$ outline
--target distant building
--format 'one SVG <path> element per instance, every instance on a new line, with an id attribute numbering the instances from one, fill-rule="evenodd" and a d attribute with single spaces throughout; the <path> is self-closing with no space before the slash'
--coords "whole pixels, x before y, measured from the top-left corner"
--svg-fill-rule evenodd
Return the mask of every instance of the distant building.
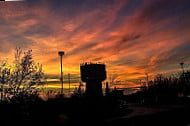
<path id="1" fill-rule="evenodd" d="M 105 94 L 107 97 L 110 93 L 110 89 L 107 81 L 106 83 Z"/>

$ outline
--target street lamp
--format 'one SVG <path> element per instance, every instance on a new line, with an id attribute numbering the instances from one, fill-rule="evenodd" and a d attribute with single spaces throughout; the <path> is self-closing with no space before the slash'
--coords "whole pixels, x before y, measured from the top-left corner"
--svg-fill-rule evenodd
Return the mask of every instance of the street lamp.
<path id="1" fill-rule="evenodd" d="M 61 82 L 62 86 L 61 84 L 61 95 L 63 95 L 63 77 L 62 64 L 62 58 L 64 54 L 64 51 L 59 51 L 58 54 L 60 57 L 60 63 L 61 67 L 60 65 L 61 71 L 61 79 L 60 77 Z"/>
<path id="2" fill-rule="evenodd" d="M 184 66 L 183 68 L 184 63 L 182 62 L 180 64 L 182 69 L 183 75 L 184 73 Z"/>

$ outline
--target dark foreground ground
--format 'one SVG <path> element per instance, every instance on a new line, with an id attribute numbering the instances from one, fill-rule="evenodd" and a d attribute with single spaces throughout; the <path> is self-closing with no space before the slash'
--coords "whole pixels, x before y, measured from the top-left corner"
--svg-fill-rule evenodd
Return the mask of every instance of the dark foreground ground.
<path id="1" fill-rule="evenodd" d="M 101 100 L 67 99 L 56 99 L 50 100 L 45 102 L 40 100 L 39 101 L 31 102 L 24 101 L 21 103 L 0 103 L 0 126 L 10 126 L 8 125 L 14 126 L 18 125 L 19 126 L 36 126 L 40 125 L 41 126 L 45 125 L 56 126 L 68 126 L 72 125 L 79 126 L 97 126 L 101 125 L 106 126 L 163 126 L 190 126 L 190 103 L 189 99 L 181 100 L 176 103 L 176 102 L 164 104 L 145 104 L 129 103 L 124 107 L 118 105 L 115 101 L 102 99 Z"/>
<path id="2" fill-rule="evenodd" d="M 143 106 L 135 105 L 131 105 L 132 110 L 133 108 L 133 113 L 129 113 L 120 117 L 117 117 L 107 120 L 109 126 L 115 126 L 119 125 L 120 126 L 124 125 L 129 126 L 170 126 L 190 126 L 190 108 L 189 106 L 175 105 L 169 104 L 171 105 L 165 105 L 154 107 Z M 129 107 L 130 109 L 130 106 Z"/>

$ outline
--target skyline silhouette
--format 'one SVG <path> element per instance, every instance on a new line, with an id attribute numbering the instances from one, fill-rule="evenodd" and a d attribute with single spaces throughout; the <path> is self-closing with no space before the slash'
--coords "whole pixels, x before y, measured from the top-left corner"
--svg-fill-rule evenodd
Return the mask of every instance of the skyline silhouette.
<path id="1" fill-rule="evenodd" d="M 190 0 L 27 0 L 7 1 L 0 1 L 0 125 L 22 126 L 72 126 L 89 126 L 93 125 L 114 126 L 120 126 L 124 125 L 129 126 L 175 126 L 190 126 L 190 18 Z"/>
<path id="2" fill-rule="evenodd" d="M 111 83 L 106 82 L 105 94 L 103 95 L 102 82 L 107 78 L 106 65 L 101 63 L 84 63 L 80 65 L 81 80 L 86 83 L 85 86 L 85 91 L 82 91 L 81 85 L 74 91 L 70 97 L 65 97 L 65 90 L 62 86 L 60 93 L 56 94 L 55 97 L 48 97 L 53 93 L 53 89 L 45 92 L 43 85 L 40 90 L 39 87 L 31 87 L 34 85 L 42 85 L 46 83 L 41 83 L 43 78 L 43 70 L 41 65 L 36 65 L 32 55 L 31 50 L 24 52 L 18 47 L 15 52 L 15 68 L 7 67 L 7 64 L 2 65 L 0 71 L 0 109 L 1 113 L 0 117 L 1 125 L 52 125 L 58 126 L 63 125 L 69 126 L 76 125 L 96 125 L 113 126 L 125 124 L 131 126 L 148 125 L 161 125 L 166 126 L 171 125 L 182 126 L 186 126 L 190 123 L 189 119 L 190 105 L 189 97 L 190 93 L 190 71 L 184 71 L 183 67 L 181 67 L 182 72 L 177 76 L 166 77 L 161 74 L 157 75 L 153 81 L 148 79 L 148 72 L 147 75 L 147 80 L 140 90 L 132 94 L 124 94 L 123 90 L 115 88 L 111 90 L 110 85 Z M 39 96 L 43 94 L 48 95 L 47 99 Z M 183 66 L 184 63 L 178 63 Z M 61 72 L 61 79 L 62 77 L 62 70 Z"/>

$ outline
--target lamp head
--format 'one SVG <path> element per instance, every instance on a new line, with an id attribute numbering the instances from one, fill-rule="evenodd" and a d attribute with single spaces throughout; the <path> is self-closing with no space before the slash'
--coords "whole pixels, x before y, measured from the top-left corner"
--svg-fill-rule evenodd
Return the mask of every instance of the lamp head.
<path id="1" fill-rule="evenodd" d="M 64 51 L 59 51 L 58 54 L 59 56 L 63 56 L 64 55 Z"/>
<path id="2" fill-rule="evenodd" d="M 182 62 L 179 64 L 182 66 L 185 64 Z"/>

